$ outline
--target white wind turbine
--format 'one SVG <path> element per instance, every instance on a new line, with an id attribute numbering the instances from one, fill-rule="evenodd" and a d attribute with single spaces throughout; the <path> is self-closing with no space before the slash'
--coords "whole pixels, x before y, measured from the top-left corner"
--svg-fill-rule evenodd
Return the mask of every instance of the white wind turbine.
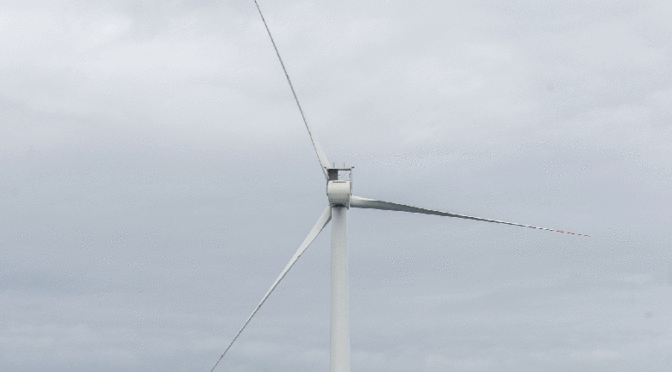
<path id="1" fill-rule="evenodd" d="M 279 52 L 256 0 L 255 4 L 280 62 L 316 153 L 327 182 L 327 195 L 329 204 L 296 252 L 239 330 L 211 370 L 213 371 L 254 316 L 270 295 L 303 253 L 328 223 L 332 220 L 331 275 L 330 372 L 350 372 L 349 309 L 349 292 L 347 246 L 347 226 L 346 221 L 347 211 L 350 207 L 359 208 L 398 211 L 451 217 L 538 229 L 574 235 L 588 236 L 588 235 L 541 227 L 440 211 L 422 208 L 384 201 L 352 196 L 351 172 L 353 167 L 338 168 L 330 165 L 328 160 L 306 118 Z"/>

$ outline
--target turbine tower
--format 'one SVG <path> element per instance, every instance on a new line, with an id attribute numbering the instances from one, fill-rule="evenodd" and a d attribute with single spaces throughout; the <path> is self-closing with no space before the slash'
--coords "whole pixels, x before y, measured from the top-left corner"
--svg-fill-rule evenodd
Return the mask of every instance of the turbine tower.
<path id="1" fill-rule="evenodd" d="M 330 372 L 350 372 L 350 367 L 348 258 L 347 243 L 347 211 L 351 208 L 375 209 L 443 216 L 516 226 L 582 236 L 588 235 L 541 227 L 440 211 L 378 200 L 352 196 L 352 167 L 339 168 L 331 166 L 311 127 L 306 118 L 277 47 L 256 0 L 255 4 L 269 36 L 286 77 L 326 179 L 326 193 L 328 200 L 328 205 L 314 226 L 296 252 L 239 330 L 211 370 L 214 370 L 261 307 L 299 258 L 329 222 L 332 221 L 331 252 L 331 309 L 330 332 Z"/>

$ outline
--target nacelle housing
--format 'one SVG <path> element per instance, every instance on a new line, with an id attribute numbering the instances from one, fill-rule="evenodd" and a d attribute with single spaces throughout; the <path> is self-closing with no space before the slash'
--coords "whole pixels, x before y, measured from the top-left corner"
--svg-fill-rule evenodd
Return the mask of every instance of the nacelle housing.
<path id="1" fill-rule="evenodd" d="M 353 168 L 330 168 L 326 170 L 328 175 L 327 188 L 327 194 L 329 202 L 331 206 L 344 206 L 349 209 L 350 203 L 350 198 L 352 194 L 351 173 Z"/>

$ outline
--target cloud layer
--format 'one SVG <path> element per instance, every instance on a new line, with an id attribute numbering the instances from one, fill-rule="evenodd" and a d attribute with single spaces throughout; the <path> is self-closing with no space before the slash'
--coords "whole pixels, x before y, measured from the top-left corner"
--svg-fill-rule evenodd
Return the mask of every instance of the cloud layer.
<path id="1" fill-rule="evenodd" d="M 353 191 L 358 195 L 442 210 L 587 233 L 588 239 L 467 221 L 363 210 L 349 212 L 352 369 L 375 371 L 567 371 L 663 371 L 670 367 L 672 266 L 670 224 L 672 173 L 672 88 L 672 33 L 668 25 L 672 7 L 660 1 L 530 2 L 415 3 L 374 1 L 260 3 L 308 116 L 330 160 L 355 166 Z M 208 370 L 291 256 L 324 207 L 324 185 L 313 150 L 253 2 L 173 1 L 3 1 L 0 13 L 0 173 L 0 369 L 15 371 L 161 371 Z M 328 370 L 329 361 L 329 236 L 327 228 L 271 297 L 219 367 L 239 371 Z"/>

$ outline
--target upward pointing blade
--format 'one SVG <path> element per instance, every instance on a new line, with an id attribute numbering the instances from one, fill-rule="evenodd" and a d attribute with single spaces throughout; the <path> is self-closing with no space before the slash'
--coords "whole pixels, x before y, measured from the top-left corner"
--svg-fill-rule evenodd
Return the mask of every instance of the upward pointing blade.
<path id="1" fill-rule="evenodd" d="M 294 255 L 275 281 L 246 321 L 225 350 L 211 370 L 213 372 L 216 367 L 248 324 L 280 282 L 308 247 L 323 229 L 331 219 L 331 206 L 328 206 Z"/>
<path id="2" fill-rule="evenodd" d="M 445 212 L 399 204 L 395 203 L 352 196 L 350 202 L 350 207 L 398 211 L 434 215 L 453 217 L 502 224 L 543 230 L 581 236 L 589 236 L 587 235 L 561 230 L 546 228 L 523 224 L 483 218 Z"/>
<path id="3" fill-rule="evenodd" d="M 255 4 L 268 34 L 286 77 L 295 100 L 315 150 L 322 168 L 323 173 L 328 180 L 327 168 L 330 166 L 328 160 L 319 143 L 313 133 L 313 131 L 307 120 L 287 71 L 276 44 L 272 36 L 269 28 L 264 18 L 257 1 L 255 0 Z"/>

